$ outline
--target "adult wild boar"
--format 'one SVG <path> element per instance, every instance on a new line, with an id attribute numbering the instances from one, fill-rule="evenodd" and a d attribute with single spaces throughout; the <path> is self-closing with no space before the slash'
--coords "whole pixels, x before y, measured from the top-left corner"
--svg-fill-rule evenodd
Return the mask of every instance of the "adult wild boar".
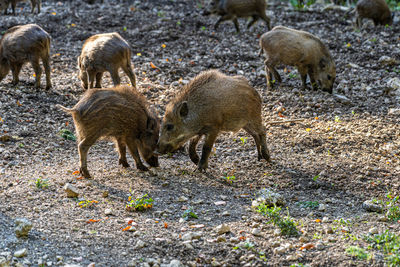
<path id="1" fill-rule="evenodd" d="M 323 90 L 332 93 L 336 74 L 336 70 L 335 63 L 329 51 L 319 38 L 307 32 L 296 30 L 281 26 L 277 26 L 270 31 L 262 35 L 260 39 L 260 54 L 265 53 L 265 66 L 267 85 L 269 87 L 273 87 L 272 74 L 278 82 L 282 81 L 278 72 L 276 71 L 275 66 L 279 64 L 283 64 L 292 66 L 296 66 L 301 76 L 303 87 L 306 88 L 307 73 L 313 88 L 316 89 L 318 85 Z"/>
<path id="2" fill-rule="evenodd" d="M 118 33 L 114 32 L 115 33 L 108 33 L 93 35 L 84 42 L 81 54 L 78 58 L 79 75 L 82 85 L 85 89 L 93 87 L 94 80 L 96 79 L 96 88 L 101 88 L 101 81 L 103 73 L 106 71 L 110 72 L 114 85 L 115 86 L 120 84 L 120 78 L 118 72 L 119 68 L 122 68 L 129 78 L 133 87 L 136 87 L 136 78 L 131 65 L 131 50 L 130 46 Z"/>
<path id="3" fill-rule="evenodd" d="M 237 18 L 246 17 L 252 17 L 252 21 L 248 25 L 248 29 L 260 18 L 265 21 L 269 30 L 271 29 L 270 22 L 270 18 L 266 14 L 266 9 L 267 5 L 265 0 L 212 0 L 210 4 L 209 10 L 204 11 L 203 14 L 204 15 L 216 14 L 221 16 L 217 22 L 214 27 L 216 30 L 221 22 L 228 20 L 232 20 L 235 26 L 237 32 L 240 32 L 239 25 Z"/>
<path id="4" fill-rule="evenodd" d="M 270 156 L 267 147 L 265 129 L 262 123 L 261 110 L 261 98 L 257 91 L 250 85 L 246 78 L 239 76 L 229 77 L 216 70 L 209 70 L 201 73 L 188 83 L 176 97 L 167 105 L 165 114 L 162 123 L 161 132 L 157 151 L 163 154 L 174 151 L 190 139 L 189 150 L 189 155 L 191 160 L 198 165 L 199 170 L 204 171 L 208 166 L 208 158 L 214 143 L 220 131 L 229 131 L 236 132 L 242 128 L 250 134 L 255 140 L 258 153 L 258 159 L 270 160 Z M 204 134 L 205 138 L 200 161 L 196 151 L 196 146 L 200 139 Z"/>
<path id="5" fill-rule="evenodd" d="M 41 59 L 45 70 L 46 78 L 46 89 L 51 88 L 50 71 L 50 38 L 49 34 L 36 24 L 23 25 L 15 26 L 7 30 L 0 40 L 0 81 L 6 76 L 11 69 L 13 76 L 13 85 L 17 84 L 19 81 L 19 73 L 24 63 L 30 62 L 36 75 L 36 87 L 39 88 L 42 71 L 39 62 Z"/>
<path id="6" fill-rule="evenodd" d="M 159 135 L 159 123 L 157 117 L 150 111 L 146 100 L 135 88 L 127 86 L 118 86 L 113 88 L 88 90 L 77 104 L 72 108 L 68 108 L 58 105 L 58 107 L 71 114 L 73 118 L 78 139 L 78 149 L 80 160 L 80 173 L 85 177 L 89 178 L 90 176 L 87 166 L 87 154 L 90 147 L 101 137 L 108 138 L 115 142 L 119 153 L 119 163 L 124 167 L 129 167 L 126 157 L 126 146 L 128 146 L 129 151 L 136 163 L 136 167 L 140 170 L 147 171 L 148 169 L 141 161 L 139 153 L 150 166 L 158 167 L 158 158 L 153 152 L 156 148 Z"/>
<path id="7" fill-rule="evenodd" d="M 357 14 L 356 23 L 357 27 L 360 28 L 362 24 L 362 19 L 366 18 L 373 20 L 375 26 L 380 25 L 392 25 L 393 21 L 393 18 L 389 8 L 385 0 L 358 0 L 356 7 Z"/>

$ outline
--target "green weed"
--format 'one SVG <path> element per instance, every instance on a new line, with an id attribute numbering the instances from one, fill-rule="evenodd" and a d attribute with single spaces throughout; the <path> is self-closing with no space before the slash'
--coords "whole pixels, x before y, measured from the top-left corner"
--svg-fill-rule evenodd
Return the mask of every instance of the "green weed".
<path id="1" fill-rule="evenodd" d="M 361 260 L 367 260 L 371 259 L 372 255 L 365 251 L 365 249 L 355 246 L 350 246 L 346 249 L 346 253 L 350 255 L 351 256 L 359 258 Z"/>
<path id="2" fill-rule="evenodd" d="M 49 184 L 47 179 L 37 178 L 35 182 L 36 188 L 40 189 L 44 189 L 48 188 Z"/>
<path id="3" fill-rule="evenodd" d="M 298 236 L 299 234 L 294 221 L 291 217 L 290 217 L 288 209 L 287 212 L 287 216 L 283 217 L 280 215 L 281 209 L 281 208 L 274 205 L 273 207 L 269 207 L 267 206 L 263 203 L 256 207 L 258 208 L 255 210 L 268 218 L 268 223 L 272 223 L 276 226 L 280 228 L 282 235 L 287 236 Z"/>

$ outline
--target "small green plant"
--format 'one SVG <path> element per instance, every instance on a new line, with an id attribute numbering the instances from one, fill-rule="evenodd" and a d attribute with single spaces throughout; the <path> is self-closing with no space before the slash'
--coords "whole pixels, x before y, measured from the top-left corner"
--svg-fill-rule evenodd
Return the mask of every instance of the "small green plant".
<path id="1" fill-rule="evenodd" d="M 336 121 L 334 122 L 339 122 L 337 123 L 341 122 L 340 117 L 337 115 L 336 115 L 334 120 Z"/>
<path id="2" fill-rule="evenodd" d="M 207 27 L 203 26 L 202 25 L 201 30 L 205 31 L 207 29 L 205 28 Z"/>
<path id="3" fill-rule="evenodd" d="M 181 25 L 181 21 L 179 19 L 176 23 L 177 26 L 180 26 Z"/>
<path id="4" fill-rule="evenodd" d="M 370 243 L 368 248 L 372 249 L 372 248 L 380 250 L 385 254 L 385 259 L 390 267 L 400 266 L 400 235 L 394 233 L 390 233 L 387 229 L 383 234 L 377 234 L 372 236 L 368 235 L 363 238 Z"/>
<path id="5" fill-rule="evenodd" d="M 314 239 L 322 239 L 322 235 L 318 233 L 314 233 L 313 238 Z"/>
<path id="6" fill-rule="evenodd" d="M 242 146 L 246 144 L 247 142 L 248 137 L 240 137 L 240 139 L 242 143 L 241 144 Z"/>
<path id="7" fill-rule="evenodd" d="M 367 260 L 371 259 L 372 255 L 367 252 L 366 251 L 365 249 L 355 246 L 350 246 L 346 249 L 346 253 L 350 255 L 351 256 L 359 258 L 361 260 Z"/>
<path id="8" fill-rule="evenodd" d="M 319 202 L 317 201 L 302 201 L 297 203 L 300 207 L 304 208 L 317 209 L 319 206 Z"/>
<path id="9" fill-rule="evenodd" d="M 393 196 L 393 194 L 389 190 L 386 195 L 386 199 L 382 200 L 380 200 L 374 199 L 373 202 L 377 204 L 382 205 L 384 208 L 386 213 L 385 213 L 387 218 L 392 221 L 399 221 L 400 219 L 400 208 L 398 204 L 399 198 L 399 196 Z"/>
<path id="10" fill-rule="evenodd" d="M 313 181 L 317 181 L 319 179 L 320 175 L 319 173 L 317 176 L 316 174 L 313 178 Z"/>
<path id="11" fill-rule="evenodd" d="M 95 207 L 93 206 L 99 202 L 95 200 L 87 200 L 85 199 L 83 200 L 79 202 L 78 201 L 78 206 L 81 208 L 90 208 Z"/>
<path id="12" fill-rule="evenodd" d="M 61 131 L 60 129 L 59 135 L 63 138 L 67 140 L 69 140 L 76 141 L 76 137 L 72 132 L 67 129 L 62 129 Z"/>
<path id="13" fill-rule="evenodd" d="M 260 213 L 268 218 L 268 223 L 272 223 L 276 226 L 280 228 L 282 235 L 287 236 L 298 236 L 299 234 L 298 229 L 297 231 L 296 225 L 293 219 L 290 217 L 288 209 L 287 210 L 287 214 L 288 215 L 283 218 L 280 214 L 281 210 L 281 208 L 274 205 L 273 207 L 269 207 L 263 203 L 262 203 L 257 207 L 256 211 Z"/>
<path id="14" fill-rule="evenodd" d="M 222 178 L 228 182 L 228 183 L 233 184 L 234 180 L 235 182 L 236 177 L 233 175 L 231 176 L 225 176 Z"/>
<path id="15" fill-rule="evenodd" d="M 192 207 L 188 207 L 188 209 L 187 209 L 183 212 L 182 217 L 183 219 L 188 220 L 190 218 L 198 219 L 198 215 L 196 215 Z"/>
<path id="16" fill-rule="evenodd" d="M 377 38 L 373 37 L 375 38 L 370 39 L 371 42 L 376 42 L 377 40 Z"/>
<path id="17" fill-rule="evenodd" d="M 163 11 L 158 11 L 157 14 L 158 17 L 164 17 L 165 16 Z"/>
<path id="18" fill-rule="evenodd" d="M 306 9 L 304 8 L 308 7 L 316 2 L 315 0 L 289 0 L 290 4 L 294 7 L 294 9 L 299 10 Z"/>
<path id="19" fill-rule="evenodd" d="M 40 189 L 44 189 L 48 188 L 49 184 L 47 179 L 43 179 L 39 177 L 40 178 L 37 178 L 35 182 L 36 188 Z"/>
<path id="20" fill-rule="evenodd" d="M 129 211 L 143 211 L 152 208 L 153 204 L 153 199 L 148 197 L 148 194 L 146 194 L 141 197 L 133 199 L 131 195 L 130 197 L 129 195 L 128 202 L 126 205 L 126 210 Z"/>
<path id="21" fill-rule="evenodd" d="M 289 78 L 292 79 L 297 77 L 297 74 L 291 72 L 290 74 L 289 72 Z"/>

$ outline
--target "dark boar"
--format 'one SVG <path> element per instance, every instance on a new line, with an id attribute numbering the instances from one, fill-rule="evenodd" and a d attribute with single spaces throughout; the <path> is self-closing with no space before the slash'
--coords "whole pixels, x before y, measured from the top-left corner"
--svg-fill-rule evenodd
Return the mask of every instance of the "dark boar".
<path id="1" fill-rule="evenodd" d="M 265 53 L 265 67 L 267 83 L 267 87 L 273 87 L 272 74 L 277 81 L 281 83 L 281 78 L 275 68 L 276 65 L 283 64 L 297 67 L 302 79 L 303 87 L 306 88 L 307 73 L 313 88 L 316 89 L 317 85 L 323 90 L 332 93 L 334 83 L 336 75 L 336 71 L 335 64 L 328 49 L 317 37 L 307 32 L 292 29 L 281 26 L 276 26 L 271 31 L 263 34 L 260 39 L 260 54 Z"/>
<path id="2" fill-rule="evenodd" d="M 375 25 L 392 25 L 393 21 L 393 17 L 392 16 L 389 8 L 385 0 L 358 0 L 356 7 L 357 14 L 356 23 L 357 27 L 360 28 L 362 24 L 362 18 L 372 19 Z"/>
<path id="3" fill-rule="evenodd" d="M 19 2 L 26 1 L 24 0 L 0 0 L 0 10 L 5 9 L 4 14 L 7 14 L 7 9 L 11 2 L 11 4 L 13 15 L 17 14 L 15 12 L 16 4 Z M 31 4 L 31 13 L 34 13 L 35 7 L 37 7 L 38 14 L 39 12 L 40 14 L 41 0 L 30 0 Z"/>
<path id="4" fill-rule="evenodd" d="M 108 138 L 114 141 L 118 149 L 119 155 L 119 163 L 124 167 L 129 167 L 126 157 L 126 146 L 128 146 L 129 151 L 136 163 L 136 167 L 140 170 L 147 171 L 148 169 L 142 162 L 140 158 L 139 152 L 146 162 L 153 167 L 158 167 L 158 157 L 152 152 L 156 149 L 159 133 L 159 122 L 155 115 L 149 111 L 148 105 L 146 100 L 135 88 L 127 86 L 118 86 L 113 88 L 103 89 L 93 89 L 86 92 L 78 103 L 72 108 L 66 108 L 60 105 L 57 106 L 71 114 L 73 118 L 78 139 L 78 149 L 80 160 L 80 173 L 85 177 L 90 177 L 87 167 L 87 154 L 90 147 L 101 137 Z"/>
<path id="5" fill-rule="evenodd" d="M 131 65 L 131 49 L 129 45 L 118 33 L 114 32 L 114 33 L 99 34 L 92 36 L 85 41 L 83 45 L 81 54 L 78 58 L 79 77 L 82 82 L 82 87 L 86 88 L 93 88 L 94 81 L 96 78 L 96 88 L 100 88 L 102 75 L 106 71 L 110 72 L 114 85 L 115 86 L 120 84 L 120 78 L 118 72 L 119 68 L 122 68 L 129 78 L 133 87 L 136 87 L 136 78 Z"/>
<path id="6" fill-rule="evenodd" d="M 24 63 L 30 62 L 36 75 L 36 87 L 39 88 L 42 71 L 39 62 L 41 58 L 45 70 L 46 78 L 46 89 L 51 88 L 50 71 L 50 67 L 49 63 L 50 59 L 50 38 L 49 34 L 36 24 L 23 25 L 15 26 L 7 30 L 0 41 L 0 81 L 7 75 L 10 69 L 11 69 L 13 76 L 13 85 L 17 84 L 19 81 L 19 73 Z"/>
<path id="7" fill-rule="evenodd" d="M 248 25 L 248 29 L 260 18 L 265 21 L 269 30 L 271 29 L 270 22 L 270 18 L 266 14 L 266 9 L 267 5 L 265 0 L 212 0 L 210 6 L 209 10 L 207 10 L 202 14 L 205 15 L 215 14 L 221 16 L 217 22 L 214 27 L 216 30 L 221 22 L 228 20 L 232 20 L 238 33 L 240 31 L 238 22 L 237 18 L 246 17 L 252 17 L 252 21 Z"/>
<path id="8" fill-rule="evenodd" d="M 261 97 L 254 88 L 250 86 L 246 78 L 239 76 L 230 77 L 223 74 L 216 70 L 212 70 L 201 73 L 185 86 L 180 94 L 167 105 L 165 115 L 163 119 L 160 138 L 158 145 L 158 152 L 162 153 L 166 153 L 174 151 L 190 139 L 189 150 L 189 155 L 191 160 L 198 165 L 199 170 L 205 170 L 208 166 L 208 158 L 217 136 L 222 131 L 230 131 L 235 132 L 242 128 L 250 134 L 255 140 L 258 153 L 258 159 L 270 160 L 269 152 L 267 148 L 265 129 L 262 123 L 261 112 Z M 196 146 L 200 139 L 205 134 L 205 140 L 200 161 L 196 151 Z"/>

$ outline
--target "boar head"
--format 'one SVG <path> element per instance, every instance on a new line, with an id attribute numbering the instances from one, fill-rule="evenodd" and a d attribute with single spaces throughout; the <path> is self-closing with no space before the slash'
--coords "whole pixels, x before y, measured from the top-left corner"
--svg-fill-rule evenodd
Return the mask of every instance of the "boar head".
<path id="1" fill-rule="evenodd" d="M 166 112 L 163 119 L 160 138 L 158 145 L 158 151 L 162 154 L 172 152 L 176 150 L 184 143 L 194 135 L 192 133 L 185 123 L 185 120 L 188 116 L 189 110 L 188 105 L 186 101 L 180 103 L 174 104 L 169 104 L 166 109 Z"/>
<path id="2" fill-rule="evenodd" d="M 209 4 L 207 8 L 203 13 L 204 16 L 211 15 L 211 14 L 215 14 L 222 15 L 221 13 L 222 9 L 221 5 L 223 4 L 224 0 L 212 0 Z"/>
<path id="3" fill-rule="evenodd" d="M 148 116 L 146 130 L 141 134 L 140 138 L 139 149 L 140 153 L 144 159 L 150 166 L 154 167 L 158 167 L 159 165 L 158 160 L 158 156 L 153 152 L 156 150 L 159 137 L 159 132 L 160 126 L 158 120 L 154 118 Z"/>
<path id="4" fill-rule="evenodd" d="M 316 79 L 319 86 L 322 90 L 327 92 L 332 93 L 335 80 L 336 76 L 336 69 L 334 61 L 331 59 L 321 58 L 318 66 L 318 70 Z"/>

